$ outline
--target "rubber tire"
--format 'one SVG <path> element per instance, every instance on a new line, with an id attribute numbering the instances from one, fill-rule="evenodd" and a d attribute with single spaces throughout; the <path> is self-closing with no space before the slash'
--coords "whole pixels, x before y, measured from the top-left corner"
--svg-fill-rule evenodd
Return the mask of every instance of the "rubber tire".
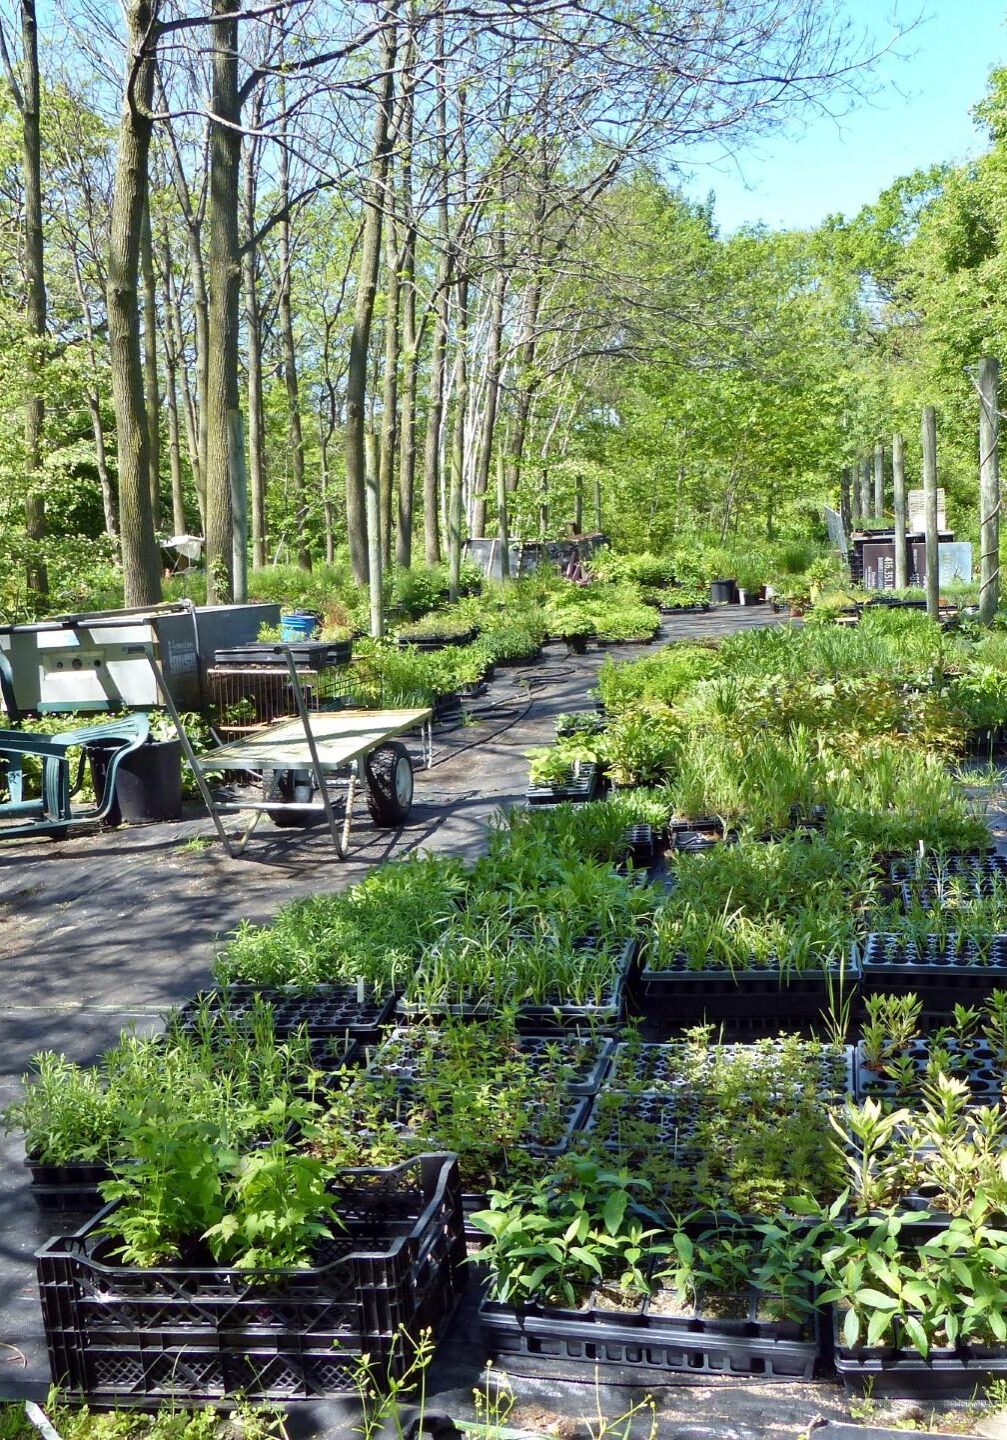
<path id="1" fill-rule="evenodd" d="M 309 828 L 319 823 L 324 817 L 321 813 L 313 810 L 281 809 L 268 809 L 267 814 L 277 828 Z M 298 783 L 293 779 L 296 772 L 284 771 L 276 785 L 279 795 L 272 798 L 268 792 L 263 798 L 293 799 L 294 786 Z"/>
<path id="2" fill-rule="evenodd" d="M 402 825 L 410 813 L 413 797 L 413 769 L 408 750 L 400 741 L 389 741 L 369 752 L 364 761 L 368 809 L 376 825 L 386 828 L 396 828 Z"/>

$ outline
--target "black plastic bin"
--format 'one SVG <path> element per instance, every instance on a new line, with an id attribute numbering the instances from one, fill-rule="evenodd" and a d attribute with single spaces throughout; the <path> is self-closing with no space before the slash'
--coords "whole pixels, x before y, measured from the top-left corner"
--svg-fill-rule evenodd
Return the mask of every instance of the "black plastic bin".
<path id="1" fill-rule="evenodd" d="M 333 1188 L 345 1226 L 319 1245 L 318 1263 L 308 1269 L 259 1271 L 174 1265 L 144 1269 L 115 1264 L 115 1242 L 102 1232 L 117 1207 L 110 1205 L 72 1235 L 52 1239 L 36 1253 L 37 1273 L 52 1376 L 71 1402 L 150 1406 L 151 1402 L 213 1400 L 241 1395 L 250 1400 L 288 1400 L 354 1392 L 361 1354 L 371 1354 L 378 1384 L 386 1371 L 400 1379 L 410 1365 L 419 1333 L 428 1326 L 437 1338 L 451 1315 L 464 1275 L 463 1219 L 456 1158 L 430 1154 L 388 1168 L 344 1172 Z"/>
<path id="2" fill-rule="evenodd" d="M 182 814 L 182 759 L 181 742 L 177 739 L 149 741 L 125 757 L 118 768 L 113 805 L 107 817 L 109 823 L 141 824 L 180 819 Z M 101 799 L 110 755 L 108 748 L 91 750 L 91 769 L 96 796 Z"/>
<path id="3" fill-rule="evenodd" d="M 734 578 L 721 578 L 712 581 L 710 587 L 710 599 L 713 604 L 739 604 L 738 584 Z"/>

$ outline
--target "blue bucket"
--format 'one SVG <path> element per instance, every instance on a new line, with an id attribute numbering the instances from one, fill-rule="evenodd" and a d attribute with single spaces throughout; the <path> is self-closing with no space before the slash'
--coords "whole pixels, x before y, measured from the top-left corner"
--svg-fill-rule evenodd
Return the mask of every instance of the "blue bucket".
<path id="1" fill-rule="evenodd" d="M 295 642 L 303 640 L 316 638 L 320 632 L 322 618 L 317 612 L 299 611 L 281 617 L 281 639 L 285 642 Z"/>

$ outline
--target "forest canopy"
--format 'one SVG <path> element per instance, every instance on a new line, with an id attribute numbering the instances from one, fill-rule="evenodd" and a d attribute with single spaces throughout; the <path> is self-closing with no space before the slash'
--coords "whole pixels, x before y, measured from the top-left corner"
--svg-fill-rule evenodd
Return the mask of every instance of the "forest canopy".
<path id="1" fill-rule="evenodd" d="M 816 108 L 843 106 L 863 95 L 883 36 L 861 34 L 824 0 L 675 0 L 589 8 L 576 0 L 362 1 L 358 3 L 137 0 L 123 8 L 87 0 L 37 24 L 34 0 L 20 0 L 2 21 L 0 248 L 3 408 L 0 414 L 0 601 L 9 618 L 74 604 L 121 584 L 131 604 L 160 598 L 159 538 L 204 534 L 210 598 L 245 594 L 245 569 L 279 560 L 307 567 L 347 550 L 359 585 L 376 563 L 446 562 L 455 581 L 468 535 L 538 536 L 597 526 L 628 548 L 671 546 L 693 531 L 718 539 L 807 532 L 836 490 L 838 470 L 898 423 L 912 436 L 921 396 L 939 405 L 951 492 L 974 470 L 974 395 L 966 368 L 999 341 L 1003 75 L 980 107 L 992 148 L 974 165 L 907 177 L 853 219 L 833 218 L 815 233 L 719 232 L 714 205 L 689 198 L 679 174 L 697 142 L 737 149 Z"/>

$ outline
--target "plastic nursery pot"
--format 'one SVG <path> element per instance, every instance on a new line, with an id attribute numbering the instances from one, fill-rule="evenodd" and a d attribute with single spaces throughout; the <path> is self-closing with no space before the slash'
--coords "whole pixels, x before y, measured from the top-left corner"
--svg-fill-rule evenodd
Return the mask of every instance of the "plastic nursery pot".
<path id="1" fill-rule="evenodd" d="M 590 638 L 590 633 L 585 633 L 567 636 L 566 640 L 569 650 L 576 654 L 584 654 L 586 652 Z"/>
<path id="2" fill-rule="evenodd" d="M 124 758 L 117 771 L 114 800 L 106 822 L 113 825 L 123 821 L 133 825 L 180 819 L 182 814 L 182 762 L 181 743 L 177 738 L 163 741 L 150 740 Z M 91 768 L 96 795 L 100 796 L 103 791 L 109 756 L 107 751 L 96 747 L 91 754 Z"/>
<path id="3" fill-rule="evenodd" d="M 711 581 L 710 598 L 713 604 L 738 604 L 739 594 L 736 578 L 722 578 Z"/>

